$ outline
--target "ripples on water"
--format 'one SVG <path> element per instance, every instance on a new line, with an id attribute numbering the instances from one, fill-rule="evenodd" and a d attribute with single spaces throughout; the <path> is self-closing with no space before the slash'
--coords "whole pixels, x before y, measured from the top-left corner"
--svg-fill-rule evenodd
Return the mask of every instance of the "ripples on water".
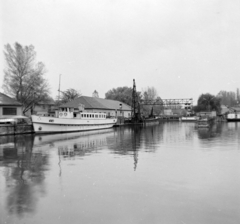
<path id="1" fill-rule="evenodd" d="M 30 135 L 0 137 L 0 223 L 105 223 L 219 223 L 240 223 L 240 162 L 240 123 L 226 123 L 214 125 L 208 129 L 196 129 L 195 123 L 183 123 L 174 122 L 144 127 L 123 127 L 98 131 L 38 136 Z"/>

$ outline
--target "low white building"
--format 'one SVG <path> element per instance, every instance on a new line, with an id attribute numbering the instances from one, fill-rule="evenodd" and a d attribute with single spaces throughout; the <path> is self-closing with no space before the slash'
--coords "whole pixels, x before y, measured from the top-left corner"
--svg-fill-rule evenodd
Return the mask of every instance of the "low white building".
<path id="1" fill-rule="evenodd" d="M 114 100 L 106 99 L 99 98 L 95 97 L 81 96 L 81 97 L 60 106 L 61 107 L 70 107 L 78 109 L 83 105 L 86 112 L 99 112 L 106 113 L 107 116 L 110 117 L 122 116 L 126 118 L 130 118 L 131 116 L 131 107 L 128 105 L 122 102 Z"/>

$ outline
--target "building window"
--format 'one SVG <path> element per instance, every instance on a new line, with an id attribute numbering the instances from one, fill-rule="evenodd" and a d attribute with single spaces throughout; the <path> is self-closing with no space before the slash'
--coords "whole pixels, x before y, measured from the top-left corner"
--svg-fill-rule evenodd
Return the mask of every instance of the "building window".
<path id="1" fill-rule="evenodd" d="M 3 115 L 17 115 L 17 108 L 3 108 Z"/>

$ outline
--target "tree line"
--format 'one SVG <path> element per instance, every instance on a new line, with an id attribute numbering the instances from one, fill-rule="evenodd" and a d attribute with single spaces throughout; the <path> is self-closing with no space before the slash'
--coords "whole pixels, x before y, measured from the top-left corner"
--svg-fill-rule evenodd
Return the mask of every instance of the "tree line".
<path id="1" fill-rule="evenodd" d="M 36 52 L 33 45 L 27 46 L 23 46 L 16 42 L 13 47 L 9 44 L 4 46 L 4 53 L 6 64 L 4 71 L 3 89 L 6 94 L 12 97 L 22 104 L 23 108 L 23 114 L 30 110 L 33 110 L 34 106 L 39 104 L 39 102 L 45 102 L 45 103 L 54 101 L 50 95 L 50 87 L 45 75 L 47 71 L 44 64 L 36 61 Z M 239 94 L 236 95 L 234 92 L 221 91 L 215 96 L 208 93 L 200 95 L 197 104 L 194 108 L 194 111 L 213 110 L 219 111 L 222 104 L 230 107 L 238 104 L 240 100 Z M 125 86 L 111 89 L 105 93 L 105 98 L 120 101 L 128 105 L 132 106 L 132 94 L 133 88 Z M 138 100 L 142 103 L 152 101 L 162 101 L 155 87 L 148 87 L 137 92 Z M 60 97 L 56 97 L 55 103 L 58 105 L 71 101 L 81 96 L 81 92 L 72 88 L 70 88 L 64 91 L 61 91 Z M 153 107 L 145 106 L 143 110 L 148 111 Z M 98 97 L 96 89 L 93 96 Z M 162 107 L 154 108 L 159 111 Z"/>

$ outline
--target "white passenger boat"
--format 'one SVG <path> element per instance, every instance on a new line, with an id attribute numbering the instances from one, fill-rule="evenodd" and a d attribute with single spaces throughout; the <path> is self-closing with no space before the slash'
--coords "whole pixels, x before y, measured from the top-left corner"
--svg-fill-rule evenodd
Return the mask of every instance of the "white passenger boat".
<path id="1" fill-rule="evenodd" d="M 228 122 L 235 121 L 240 121 L 240 113 L 239 112 L 237 113 L 229 113 L 227 116 L 227 120 Z"/>
<path id="2" fill-rule="evenodd" d="M 74 108 L 60 108 L 55 117 L 52 117 L 32 115 L 32 121 L 35 133 L 56 133 L 65 132 L 84 131 L 101 129 L 110 128 L 114 126 L 117 121 L 117 118 L 107 118 L 105 113 L 101 113 L 80 111 L 75 111 Z"/>

